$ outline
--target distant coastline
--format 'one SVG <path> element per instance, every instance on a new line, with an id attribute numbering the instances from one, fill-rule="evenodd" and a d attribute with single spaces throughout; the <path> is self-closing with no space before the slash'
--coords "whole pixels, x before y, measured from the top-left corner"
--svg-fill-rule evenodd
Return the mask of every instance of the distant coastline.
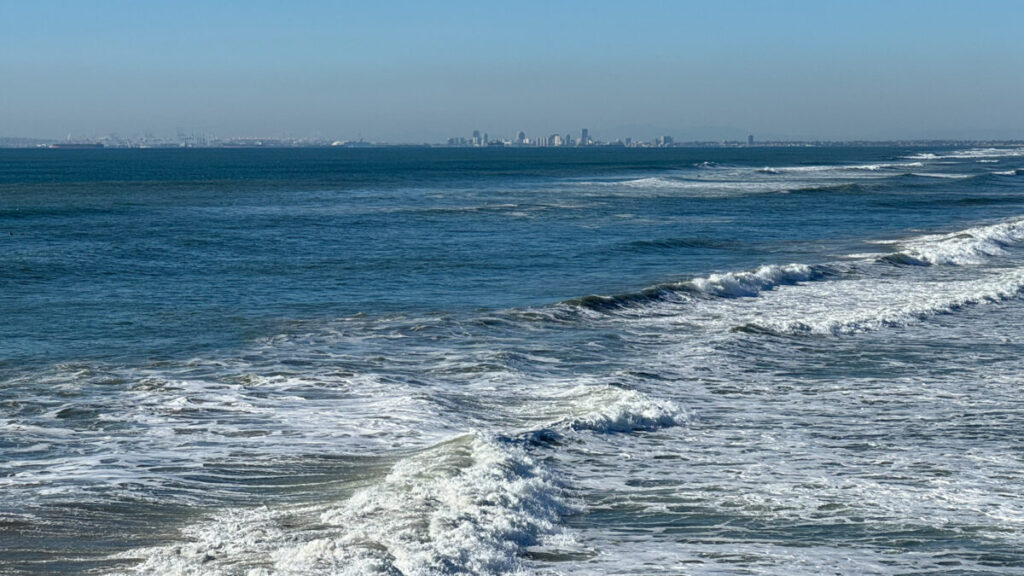
<path id="1" fill-rule="evenodd" d="M 178 149 L 189 148 L 212 149 L 277 149 L 300 148 L 493 148 L 532 149 L 624 148 L 710 148 L 825 147 L 965 147 L 1024 146 L 1024 139 L 1004 140 L 925 140 L 917 139 L 895 140 L 769 140 L 752 142 L 725 140 L 667 141 L 636 142 L 624 141 L 544 145 L 497 140 L 481 144 L 461 143 L 417 143 L 313 140 L 309 139 L 282 139 L 240 138 L 169 141 L 160 140 L 146 141 L 100 139 L 86 139 L 71 141 L 16 137 L 0 137 L 0 149 Z"/>

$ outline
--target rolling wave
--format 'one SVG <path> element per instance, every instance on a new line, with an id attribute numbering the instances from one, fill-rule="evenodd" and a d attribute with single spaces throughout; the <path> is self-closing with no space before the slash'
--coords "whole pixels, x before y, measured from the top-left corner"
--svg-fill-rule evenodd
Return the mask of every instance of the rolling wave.
<path id="1" fill-rule="evenodd" d="M 906 159 L 919 160 L 955 159 L 957 160 L 972 159 L 989 159 L 1015 157 L 1024 157 L 1024 148 L 974 148 L 954 151 L 944 154 L 924 153 L 908 156 Z"/>
<path id="2" fill-rule="evenodd" d="M 523 550 L 562 532 L 558 519 L 572 510 L 554 476 L 523 449 L 476 434 L 469 433 L 397 462 L 387 475 L 338 502 L 320 503 L 289 510 L 227 510 L 183 530 L 184 542 L 129 551 L 115 556 L 121 559 L 142 561 L 121 574 L 158 574 L 181 573 L 208 575 L 229 573 L 298 575 L 433 574 L 465 573 L 482 574 L 510 574 L 523 570 Z"/>
<path id="3" fill-rule="evenodd" d="M 896 264 L 935 265 L 965 265 L 978 264 L 992 257 L 1006 254 L 1006 248 L 1024 243 L 1024 219 L 1017 219 L 990 225 L 975 227 L 948 234 L 928 235 L 900 242 L 903 249 L 894 253 L 883 256 L 881 260 Z"/>
<path id="4" fill-rule="evenodd" d="M 766 265 L 747 271 L 715 274 L 686 281 L 654 286 L 638 292 L 610 296 L 592 295 L 566 301 L 562 304 L 570 307 L 602 312 L 609 312 L 643 306 L 655 303 L 684 303 L 696 298 L 716 297 L 721 298 L 733 298 L 754 297 L 765 291 L 781 286 L 821 280 L 844 273 L 841 265 L 809 265 L 793 263 L 785 265 Z"/>
<path id="5" fill-rule="evenodd" d="M 881 171 L 923 167 L 924 162 L 890 162 L 886 163 L 880 163 L 853 165 L 819 165 L 799 166 L 765 167 L 754 171 L 761 174 L 806 174 L 810 175 L 822 173 L 865 172 L 877 172 Z"/>
<path id="6" fill-rule="evenodd" d="M 1018 298 L 1024 288 L 1024 269 L 997 268 L 998 274 L 984 268 L 980 278 L 964 279 L 953 268 L 982 265 L 992 259 L 1009 255 L 1009 249 L 1024 244 L 1024 217 L 970 228 L 951 233 L 920 236 L 896 243 L 899 249 L 888 254 L 856 254 L 848 256 L 852 262 L 817 265 L 799 264 L 767 265 L 746 271 L 715 274 L 614 296 L 591 296 L 562 303 L 572 308 L 645 322 L 661 316 L 678 318 L 692 329 L 726 333 L 733 331 L 758 333 L 840 335 L 903 326 L 972 306 Z M 887 266 L 938 267 L 934 272 L 897 273 Z"/>
<path id="7" fill-rule="evenodd" d="M 570 390 L 567 395 L 575 397 L 569 415 L 554 427 L 580 431 L 584 430 L 600 433 L 625 433 L 639 431 L 649 431 L 684 424 L 687 419 L 686 411 L 673 401 L 657 399 L 637 391 L 624 389 L 613 386 L 600 386 Z"/>
<path id="8" fill-rule="evenodd" d="M 819 280 L 838 274 L 838 269 L 826 266 L 811 266 L 803 264 L 789 264 L 787 265 L 766 265 L 751 271 L 717 274 L 691 280 L 688 284 L 702 294 L 727 298 L 748 297 L 756 296 L 762 292 L 779 286 Z"/>
<path id="9" fill-rule="evenodd" d="M 828 289 L 811 294 L 791 295 L 786 302 L 775 301 L 770 309 L 758 310 L 758 317 L 733 328 L 741 331 L 764 332 L 782 334 L 846 335 L 894 327 L 904 327 L 939 315 L 952 313 L 963 308 L 984 304 L 992 304 L 1018 298 L 1024 290 L 1024 269 L 1016 269 L 1010 272 L 970 281 L 897 282 L 878 286 L 878 281 L 837 283 Z"/>

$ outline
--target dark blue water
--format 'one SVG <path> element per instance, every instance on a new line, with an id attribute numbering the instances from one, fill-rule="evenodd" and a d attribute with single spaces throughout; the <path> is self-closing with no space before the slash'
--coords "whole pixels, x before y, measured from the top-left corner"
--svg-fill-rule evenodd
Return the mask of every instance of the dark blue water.
<path id="1" fill-rule="evenodd" d="M 0 574 L 105 572 L 245 574 L 372 573 L 824 573 L 1011 573 L 1024 564 L 1020 385 L 1020 291 L 1024 283 L 1024 151 L 1017 149 L 869 148 L 591 149 L 0 150 L 0 489 L 8 494 L 0 513 Z"/>
<path id="2" fill-rule="evenodd" d="M 672 188 L 652 192 L 617 188 L 614 182 L 656 174 L 681 179 L 702 177 L 704 161 L 721 168 L 897 163 L 907 149 L 822 149 L 656 150 L 209 150 L 5 151 L 0 173 L 3 201 L 0 225 L 7 236 L 2 281 L 6 322 L 0 333 L 8 356 L 57 360 L 86 357 L 174 356 L 244 342 L 279 322 L 364 314 L 424 313 L 542 305 L 591 293 L 625 293 L 656 283 L 719 271 L 740 270 L 765 263 L 811 262 L 858 249 L 860 240 L 899 235 L 909 228 L 934 229 L 1011 214 L 1022 199 L 1019 185 L 989 175 L 985 165 L 970 166 L 971 180 L 947 182 L 913 176 L 911 167 L 886 169 L 887 178 L 793 181 L 783 174 L 765 174 L 760 183 L 770 194 L 675 194 Z"/>

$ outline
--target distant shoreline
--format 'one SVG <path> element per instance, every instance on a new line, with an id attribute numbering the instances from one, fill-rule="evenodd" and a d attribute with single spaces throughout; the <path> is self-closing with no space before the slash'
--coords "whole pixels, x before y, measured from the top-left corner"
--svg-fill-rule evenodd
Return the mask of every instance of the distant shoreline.
<path id="1" fill-rule="evenodd" d="M 352 149 L 391 149 L 395 148 L 442 149 L 504 149 L 525 150 L 634 149 L 708 148 L 779 148 L 812 147 L 979 147 L 1024 146 L 1024 140 L 862 140 L 840 141 L 761 141 L 754 144 L 736 141 L 700 141 L 678 142 L 663 146 L 643 145 L 627 145 L 620 143 L 606 143 L 581 146 L 542 146 L 507 144 L 493 144 L 485 146 L 457 145 L 430 143 L 346 142 L 342 143 L 312 142 L 264 141 L 249 143 L 228 142 L 199 145 L 172 143 L 134 144 L 116 144 L 94 141 L 66 142 L 50 140 L 19 138 L 0 138 L 0 149 L 95 150 L 145 150 L 194 149 L 323 149 L 331 148 Z"/>

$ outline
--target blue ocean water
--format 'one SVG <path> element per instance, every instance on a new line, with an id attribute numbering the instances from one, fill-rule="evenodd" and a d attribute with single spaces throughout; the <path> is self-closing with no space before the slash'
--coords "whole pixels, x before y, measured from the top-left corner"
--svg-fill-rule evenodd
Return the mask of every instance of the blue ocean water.
<path id="1" fill-rule="evenodd" d="M 542 149 L 0 150 L 0 480 L 0 574 L 855 574 L 1012 574 L 1024 567 L 1024 402 L 1021 397 L 1024 260 L 1024 148 L 843 148 Z"/>

